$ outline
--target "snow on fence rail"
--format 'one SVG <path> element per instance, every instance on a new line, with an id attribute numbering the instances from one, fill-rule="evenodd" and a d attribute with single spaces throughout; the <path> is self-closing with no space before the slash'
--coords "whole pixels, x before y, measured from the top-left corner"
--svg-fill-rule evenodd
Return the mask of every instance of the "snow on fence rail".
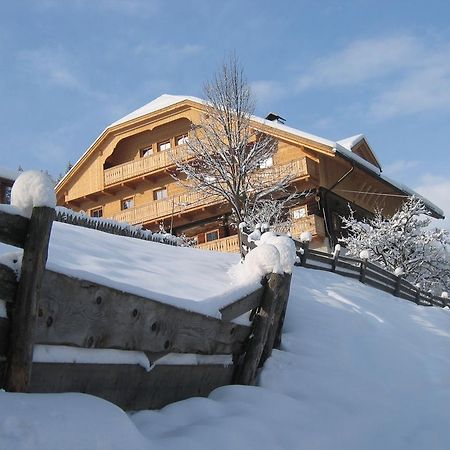
<path id="1" fill-rule="evenodd" d="M 154 242 L 162 243 L 175 246 L 187 246 L 187 241 L 183 238 L 174 236 L 169 233 L 153 233 L 149 230 L 144 229 L 138 226 L 131 225 L 125 222 L 121 222 L 111 219 L 107 219 L 94 217 L 90 217 L 82 213 L 73 211 L 67 208 L 61 207 L 56 207 L 56 221 L 98 230 L 112 234 L 136 238 Z"/>
<path id="2" fill-rule="evenodd" d="M 299 261 L 298 265 L 308 268 L 333 272 L 340 275 L 358 280 L 363 283 L 393 295 L 400 298 L 414 302 L 419 305 L 445 307 L 450 305 L 450 301 L 445 293 L 440 297 L 422 290 L 403 278 L 403 274 L 396 275 L 372 263 L 365 259 L 355 258 L 341 255 L 338 249 L 332 254 L 315 250 L 309 248 L 309 241 L 302 242 L 295 240 Z M 241 239 L 244 246 L 244 250 L 254 248 L 255 243 L 251 241 L 246 233 L 241 233 Z"/>
<path id="3" fill-rule="evenodd" d="M 194 396 L 207 396 L 214 388 L 231 383 L 254 384 L 257 370 L 270 355 L 273 348 L 280 345 L 282 324 L 289 294 L 290 274 L 271 274 L 263 279 L 262 285 L 253 292 L 221 308 L 220 319 L 195 312 L 45 269 L 49 236 L 55 212 L 51 207 L 34 208 L 30 219 L 0 211 L 0 242 L 24 248 L 22 267 L 18 280 L 15 272 L 8 266 L 0 264 L 0 300 L 6 304 L 7 314 L 0 314 L 0 388 L 18 392 L 81 392 L 99 396 L 115 403 L 125 409 L 159 408 L 171 402 Z M 243 314 L 251 311 L 252 321 L 245 325 L 232 321 Z"/>
<path id="4" fill-rule="evenodd" d="M 300 255 L 300 265 L 308 268 L 331 271 L 343 276 L 350 277 L 356 279 L 363 283 L 385 292 L 390 293 L 397 297 L 411 301 L 424 306 L 436 306 L 443 307 L 448 306 L 448 300 L 444 297 L 435 296 L 428 292 L 422 290 L 403 278 L 402 274 L 396 275 L 364 259 L 341 256 L 338 250 L 333 254 L 308 249 L 308 242 L 297 242 Z"/>

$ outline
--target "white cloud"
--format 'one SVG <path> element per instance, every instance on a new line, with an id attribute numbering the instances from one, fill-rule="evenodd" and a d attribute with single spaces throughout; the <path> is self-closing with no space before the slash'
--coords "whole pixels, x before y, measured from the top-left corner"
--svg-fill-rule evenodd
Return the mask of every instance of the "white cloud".
<path id="1" fill-rule="evenodd" d="M 422 178 L 419 186 L 415 187 L 415 190 L 420 194 L 434 203 L 442 209 L 446 217 L 444 221 L 439 220 L 434 223 L 437 227 L 448 229 L 450 232 L 450 179 L 438 176 L 427 175 Z"/>
<path id="2" fill-rule="evenodd" d="M 251 89 L 258 103 L 263 105 L 270 104 L 275 101 L 283 97 L 286 93 L 284 86 L 280 83 L 275 81 L 265 80 L 258 80 L 250 83 Z"/>
<path id="3" fill-rule="evenodd" d="M 296 86 L 299 91 L 315 88 L 353 87 L 359 85 L 370 87 L 370 96 L 366 102 L 368 114 L 372 119 L 389 119 L 393 117 L 430 111 L 450 110 L 450 46 L 446 44 L 433 46 L 411 35 L 399 35 L 353 41 L 342 49 L 312 62 L 309 69 L 298 78 Z"/>
<path id="4" fill-rule="evenodd" d="M 74 70 L 70 67 L 70 63 L 64 52 L 59 48 L 41 48 L 39 49 L 22 51 L 18 57 L 24 68 L 34 76 L 40 78 L 44 78 L 48 83 L 57 85 L 68 88 L 80 89 L 82 86 L 80 79 L 76 76 Z"/>
<path id="5" fill-rule="evenodd" d="M 327 56 L 318 59 L 312 63 L 309 70 L 297 79 L 297 89 L 303 90 L 313 87 L 327 87 L 352 85 L 365 82 L 372 79 L 387 75 L 395 71 L 403 69 L 406 64 L 414 62 L 420 43 L 412 36 L 395 36 L 393 37 L 384 37 L 353 41 L 345 48 Z"/>
<path id="6" fill-rule="evenodd" d="M 83 70 L 76 62 L 74 57 L 66 53 L 62 47 L 45 47 L 31 50 L 24 50 L 18 54 L 18 60 L 22 67 L 36 83 L 64 88 L 74 90 L 82 94 L 98 99 L 104 99 L 105 95 L 98 91 L 91 89 L 83 74 Z"/>
<path id="7" fill-rule="evenodd" d="M 419 166 L 420 161 L 416 160 L 396 160 L 389 164 L 383 166 L 383 173 L 389 176 L 397 175 L 408 171 Z"/>
<path id="8" fill-rule="evenodd" d="M 376 119 L 386 119 L 400 115 L 409 114 L 446 109 L 450 108 L 450 53 L 445 57 L 449 59 L 439 66 L 422 67 L 407 75 L 388 89 L 377 96 L 370 107 L 370 112 Z"/>

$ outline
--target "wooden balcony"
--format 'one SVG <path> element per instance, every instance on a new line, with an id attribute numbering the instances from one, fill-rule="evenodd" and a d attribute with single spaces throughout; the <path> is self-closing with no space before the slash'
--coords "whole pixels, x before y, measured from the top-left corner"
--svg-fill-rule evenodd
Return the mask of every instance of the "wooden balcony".
<path id="1" fill-rule="evenodd" d="M 112 216 L 114 220 L 127 222 L 133 225 L 150 222 L 177 214 L 189 211 L 198 208 L 220 203 L 220 198 L 211 196 L 210 197 L 197 193 L 187 193 L 164 199 L 158 200 L 139 206 L 122 211 Z"/>
<path id="2" fill-rule="evenodd" d="M 295 221 L 291 227 L 290 231 L 293 238 L 298 238 L 301 233 L 308 230 L 314 236 L 321 237 L 325 236 L 324 223 L 321 217 L 315 215 L 311 215 Z M 202 249 L 221 252 L 226 252 L 239 253 L 238 235 L 235 235 L 196 245 L 196 247 Z"/>
<path id="3" fill-rule="evenodd" d="M 234 253 L 238 253 L 239 249 L 238 236 L 236 235 L 223 238 L 201 244 L 197 245 L 196 247 L 201 249 L 221 252 Z"/>
<path id="4" fill-rule="evenodd" d="M 316 215 L 309 215 L 307 216 L 293 221 L 290 231 L 291 234 L 294 239 L 299 237 L 301 233 L 307 231 L 311 232 L 312 236 L 318 236 L 322 237 L 325 236 L 325 232 L 324 219 Z"/>
<path id="5" fill-rule="evenodd" d="M 174 166 L 174 159 L 182 157 L 186 150 L 186 145 L 181 145 L 166 151 L 161 151 L 149 156 L 143 157 L 137 160 L 121 164 L 108 169 L 104 170 L 104 183 L 105 187 L 137 177 L 153 173 L 171 166 Z"/>
<path id="6" fill-rule="evenodd" d="M 173 147 L 171 150 L 158 152 L 155 154 L 145 157 L 104 170 L 104 183 L 105 187 L 126 181 L 137 177 L 151 174 L 174 165 L 174 160 L 182 158 L 186 151 L 186 145 Z M 272 180 L 276 180 L 292 176 L 296 179 L 309 175 L 315 176 L 317 171 L 316 163 L 309 158 L 305 157 L 282 165 L 277 165 L 263 170 L 255 176 Z"/>

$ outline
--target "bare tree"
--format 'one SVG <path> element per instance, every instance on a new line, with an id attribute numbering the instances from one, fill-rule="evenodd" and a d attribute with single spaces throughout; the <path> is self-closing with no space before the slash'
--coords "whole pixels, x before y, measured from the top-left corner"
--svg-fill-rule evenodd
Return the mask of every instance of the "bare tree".
<path id="1" fill-rule="evenodd" d="M 186 153 L 180 157 L 174 156 L 178 173 L 175 177 L 189 189 L 224 200 L 229 204 L 236 223 L 246 221 L 264 199 L 274 201 L 288 194 L 287 189 L 293 176 L 287 170 L 269 166 L 272 158 L 277 149 L 277 140 L 250 125 L 255 104 L 248 84 L 242 70 L 235 57 L 231 57 L 214 77 L 204 85 L 204 111 L 199 124 L 193 126 L 186 144 Z"/>

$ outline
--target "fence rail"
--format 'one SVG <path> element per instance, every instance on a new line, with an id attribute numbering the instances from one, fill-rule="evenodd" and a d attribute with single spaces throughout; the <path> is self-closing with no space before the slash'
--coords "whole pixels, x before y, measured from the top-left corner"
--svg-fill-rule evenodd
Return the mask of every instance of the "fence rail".
<path id="1" fill-rule="evenodd" d="M 6 303 L 7 317 L 0 317 L 0 388 L 18 392 L 82 392 L 102 397 L 126 409 L 160 408 L 166 404 L 193 396 L 206 396 L 215 388 L 231 383 L 251 384 L 255 382 L 257 368 L 262 365 L 274 348 L 280 345 L 281 328 L 289 293 L 290 275 L 272 274 L 253 292 L 223 307 L 217 312 L 220 318 L 193 312 L 92 282 L 45 270 L 48 242 L 55 211 L 49 208 L 34 208 L 31 220 L 0 212 L 0 241 L 17 244 L 25 248 L 19 280 L 11 268 L 0 264 L 0 300 Z M 99 354 L 112 351 L 129 356 L 138 354 L 152 370 L 148 371 L 132 362 L 107 363 L 97 359 Z M 33 356 L 41 348 L 63 354 L 88 355 L 89 363 L 84 360 L 47 359 Z M 246 313 L 253 319 L 248 325 L 235 324 L 232 320 Z"/>
<path id="2" fill-rule="evenodd" d="M 401 275 L 398 276 L 366 260 L 340 255 L 339 250 L 332 254 L 310 249 L 308 243 L 303 243 L 296 241 L 300 263 L 298 265 L 308 268 L 333 272 L 339 275 L 356 279 L 363 283 L 406 300 L 412 301 L 419 305 L 444 307 L 450 305 L 450 300 L 446 298 L 433 295 L 415 286 L 407 280 Z"/>

